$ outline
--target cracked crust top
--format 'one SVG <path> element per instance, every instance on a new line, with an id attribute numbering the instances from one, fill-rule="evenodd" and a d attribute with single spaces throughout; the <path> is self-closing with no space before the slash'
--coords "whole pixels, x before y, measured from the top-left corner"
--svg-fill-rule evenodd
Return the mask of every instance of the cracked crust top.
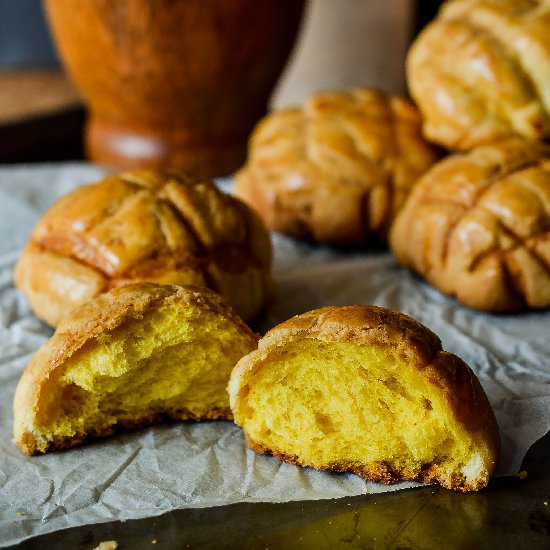
<path id="1" fill-rule="evenodd" d="M 424 29 L 410 49 L 407 61 L 407 73 L 410 90 L 424 117 L 424 133 L 431 140 L 451 149 L 467 150 L 477 145 L 512 135 L 520 135 L 532 140 L 540 140 L 550 136 L 550 7 L 549 0 L 449 0 L 443 6 L 438 17 Z"/>
<path id="2" fill-rule="evenodd" d="M 268 115 L 258 126 L 251 137 L 247 163 L 236 179 L 236 194 L 254 206 L 271 229 L 317 242 L 345 246 L 362 246 L 372 237 L 385 241 L 390 222 L 415 181 L 438 158 L 435 149 L 424 141 L 420 133 L 421 120 L 415 107 L 405 99 L 392 97 L 375 90 L 353 89 L 348 91 L 320 93 L 312 96 L 301 108 L 284 109 Z"/>
<path id="3" fill-rule="evenodd" d="M 96 183 L 80 187 L 59 200 L 39 220 L 15 269 L 15 283 L 28 297 L 36 314 L 53 326 L 72 308 L 110 289 L 130 282 L 147 281 L 165 284 L 191 284 L 208 287 L 224 295 L 245 320 L 250 320 L 263 310 L 272 289 L 271 274 L 271 246 L 269 234 L 256 214 L 241 201 L 220 191 L 209 181 L 192 178 L 180 172 L 142 170 L 107 177 Z"/>
<path id="4" fill-rule="evenodd" d="M 550 306 L 550 147 L 516 138 L 511 138 L 491 145 L 481 146 L 466 154 L 459 154 L 445 159 L 431 169 L 418 183 L 395 222 L 390 235 L 390 245 L 399 261 L 426 277 L 429 282 L 443 292 L 455 296 L 466 305 L 477 309 L 491 311 L 510 311 L 528 308 L 545 308 Z"/>

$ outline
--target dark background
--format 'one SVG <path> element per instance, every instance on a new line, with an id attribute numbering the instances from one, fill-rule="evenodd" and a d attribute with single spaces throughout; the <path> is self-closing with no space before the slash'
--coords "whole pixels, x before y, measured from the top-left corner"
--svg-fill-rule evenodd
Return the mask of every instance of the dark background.
<path id="1" fill-rule="evenodd" d="M 58 65 L 56 53 L 46 25 L 42 8 L 41 0 L 0 0 L 0 69 L 9 70 L 42 67 L 52 68 Z M 416 30 L 420 29 L 427 22 L 434 17 L 441 3 L 441 0 L 417 0 L 417 17 Z M 371 0 L 359 0 L 366 2 Z"/>
<path id="2" fill-rule="evenodd" d="M 0 67 L 8 69 L 12 68 L 55 67 L 57 63 L 57 58 L 45 23 L 40 0 L 0 0 Z"/>

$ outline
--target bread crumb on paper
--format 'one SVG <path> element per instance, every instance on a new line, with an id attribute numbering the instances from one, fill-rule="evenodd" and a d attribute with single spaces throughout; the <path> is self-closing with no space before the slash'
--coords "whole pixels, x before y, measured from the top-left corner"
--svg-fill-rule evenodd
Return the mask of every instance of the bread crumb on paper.
<path id="1" fill-rule="evenodd" d="M 114 540 L 109 540 L 111 541 L 104 541 L 99 544 L 94 550 L 116 550 L 118 547 L 118 542 Z"/>
<path id="2" fill-rule="evenodd" d="M 528 476 L 528 475 L 527 471 L 520 471 L 517 475 L 517 477 L 521 480 L 525 480 Z"/>

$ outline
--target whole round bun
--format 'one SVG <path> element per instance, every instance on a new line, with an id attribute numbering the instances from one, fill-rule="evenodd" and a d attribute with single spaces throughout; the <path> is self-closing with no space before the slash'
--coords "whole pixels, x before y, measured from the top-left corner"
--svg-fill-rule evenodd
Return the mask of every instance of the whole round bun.
<path id="1" fill-rule="evenodd" d="M 385 241 L 389 225 L 417 178 L 429 168 L 437 158 L 436 150 L 424 141 L 420 134 L 421 119 L 416 108 L 405 99 L 390 97 L 379 91 L 358 89 L 348 91 L 319 93 L 310 97 L 303 107 L 284 109 L 268 115 L 256 128 L 250 140 L 247 164 L 236 177 L 235 193 L 257 209 L 269 228 L 295 237 L 338 246 L 362 246 L 371 238 Z"/>
<path id="2" fill-rule="evenodd" d="M 476 148 L 467 153 L 454 155 L 441 161 L 421 178 L 393 225 L 390 237 L 390 246 L 400 262 L 424 276 L 435 287 L 473 308 L 489 311 L 510 311 L 528 308 L 545 308 L 550 306 L 550 147 L 516 138 L 510 138 L 501 142 Z"/>
<path id="3" fill-rule="evenodd" d="M 146 281 L 164 284 L 190 284 L 207 287 L 225 296 L 241 317 L 248 322 L 265 308 L 272 287 L 271 270 L 271 244 L 268 232 L 256 213 L 240 200 L 222 192 L 210 181 L 193 178 L 176 171 L 134 171 L 107 177 L 98 182 L 80 187 L 57 201 L 38 221 L 15 268 L 16 286 L 26 294 L 36 315 L 54 326 L 73 308 L 112 288 L 132 282 Z"/>
<path id="4" fill-rule="evenodd" d="M 536 140 L 550 137 L 550 3 L 546 1 L 518 0 L 450 0 L 444 4 L 437 18 L 423 30 L 410 49 L 407 61 L 407 73 L 410 92 L 425 118 L 424 133 L 431 140 L 452 149 L 467 150 L 477 145 L 514 134 Z"/>

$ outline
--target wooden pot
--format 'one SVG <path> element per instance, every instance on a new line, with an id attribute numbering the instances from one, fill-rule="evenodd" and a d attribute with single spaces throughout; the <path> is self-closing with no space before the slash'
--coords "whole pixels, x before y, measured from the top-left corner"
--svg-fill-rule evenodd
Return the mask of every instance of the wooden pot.
<path id="1" fill-rule="evenodd" d="M 90 109 L 86 135 L 86 146 L 90 160 L 120 168 L 172 166 L 205 176 L 218 176 L 232 172 L 244 162 L 248 135 L 260 117 L 265 114 L 270 94 L 287 60 L 297 34 L 305 0 L 45 0 L 46 12 L 62 58 Z"/>

